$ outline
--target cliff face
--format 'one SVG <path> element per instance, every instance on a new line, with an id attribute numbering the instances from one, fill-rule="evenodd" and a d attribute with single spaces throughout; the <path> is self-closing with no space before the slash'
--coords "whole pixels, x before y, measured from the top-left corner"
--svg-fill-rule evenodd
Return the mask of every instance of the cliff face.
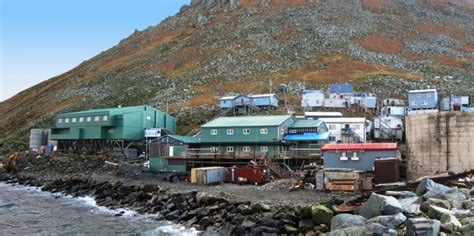
<path id="1" fill-rule="evenodd" d="M 230 93 L 255 93 L 268 91 L 269 79 L 276 86 L 281 83 L 288 84 L 291 97 L 290 103 L 298 105 L 298 92 L 304 88 L 318 88 L 334 82 L 352 82 L 357 89 L 376 92 L 380 96 L 404 97 L 407 90 L 415 88 L 437 87 L 442 94 L 474 95 L 473 64 L 474 39 L 473 30 L 473 16 L 474 4 L 472 0 L 453 1 L 431 0 L 365 0 L 359 1 L 331 0 L 193 0 L 189 6 L 184 6 L 177 15 L 166 19 L 156 26 L 134 33 L 110 49 L 84 62 L 70 71 L 25 90 L 9 100 L 0 103 L 0 139 L 9 143 L 13 140 L 26 140 L 26 134 L 31 127 L 51 126 L 54 115 L 59 112 L 122 105 L 150 104 L 177 116 L 181 133 L 185 132 L 215 114 L 216 97 Z"/>

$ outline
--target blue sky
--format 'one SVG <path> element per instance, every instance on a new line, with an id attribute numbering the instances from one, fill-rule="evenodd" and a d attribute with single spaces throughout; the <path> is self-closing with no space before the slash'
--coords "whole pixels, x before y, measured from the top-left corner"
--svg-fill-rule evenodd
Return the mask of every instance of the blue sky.
<path id="1" fill-rule="evenodd" d="M 142 30 L 151 25 L 155 25 L 165 18 L 177 13 L 183 4 L 189 4 L 190 0 L 0 0 L 0 36 L 1 40 L 0 51 L 0 102 L 27 88 L 52 77 L 63 73 L 76 66 L 82 62 L 115 45 L 122 39 L 132 34 L 135 29 Z"/>

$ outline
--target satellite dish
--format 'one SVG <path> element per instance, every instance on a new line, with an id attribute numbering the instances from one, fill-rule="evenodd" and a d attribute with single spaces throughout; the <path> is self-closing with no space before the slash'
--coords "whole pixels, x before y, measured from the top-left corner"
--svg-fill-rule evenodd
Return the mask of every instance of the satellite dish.
<path id="1" fill-rule="evenodd" d="M 278 91 L 282 93 L 287 93 L 288 89 L 287 85 L 285 84 L 280 84 L 278 87 Z"/>

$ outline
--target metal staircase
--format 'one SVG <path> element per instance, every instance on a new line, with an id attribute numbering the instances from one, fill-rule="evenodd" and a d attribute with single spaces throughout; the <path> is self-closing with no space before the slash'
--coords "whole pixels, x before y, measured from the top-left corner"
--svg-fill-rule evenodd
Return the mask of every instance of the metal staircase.
<path id="1" fill-rule="evenodd" d="M 389 127 L 387 123 L 380 119 L 379 121 L 380 127 L 380 131 L 383 135 L 384 139 L 392 140 L 396 140 L 396 130 L 394 133 L 394 130 L 390 127 Z"/>
<path id="2" fill-rule="evenodd" d="M 262 165 L 269 168 L 275 175 L 276 177 L 280 179 L 289 178 L 293 176 L 292 170 L 291 173 L 289 170 L 291 170 L 288 166 L 286 166 L 287 170 L 286 170 L 279 165 L 278 163 L 274 162 L 272 158 L 265 158 L 266 153 L 264 153 L 261 158 L 257 160 L 258 165 Z"/>

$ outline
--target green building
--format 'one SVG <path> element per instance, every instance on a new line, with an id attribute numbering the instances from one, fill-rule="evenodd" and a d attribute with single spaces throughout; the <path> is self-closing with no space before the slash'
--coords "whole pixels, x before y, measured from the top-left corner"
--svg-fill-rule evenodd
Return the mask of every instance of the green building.
<path id="1" fill-rule="evenodd" d="M 200 149 L 193 153 L 188 154 L 203 157 L 207 156 L 210 158 L 214 157 L 225 158 L 259 158 L 264 156 L 275 158 L 282 157 L 282 155 L 287 149 L 286 145 L 282 140 L 287 131 L 289 126 L 295 122 L 293 116 L 289 115 L 274 115 L 270 116 L 251 116 L 221 117 L 217 118 L 201 126 L 201 145 Z"/>
<path id="2" fill-rule="evenodd" d="M 174 135 L 167 135 L 162 137 L 155 142 L 152 142 L 149 146 L 149 169 L 154 172 L 165 171 L 174 171 L 179 173 L 183 173 L 187 171 L 188 167 L 187 154 L 188 150 L 192 150 L 194 148 L 198 148 L 200 144 L 200 139 L 195 137 Z"/>
<path id="3" fill-rule="evenodd" d="M 55 126 L 51 132 L 51 139 L 54 140 L 144 140 L 144 132 L 146 128 L 161 128 L 166 129 L 173 133 L 176 131 L 176 119 L 169 115 L 149 106 L 135 106 L 131 107 L 99 109 L 60 114 L 56 117 Z"/>

